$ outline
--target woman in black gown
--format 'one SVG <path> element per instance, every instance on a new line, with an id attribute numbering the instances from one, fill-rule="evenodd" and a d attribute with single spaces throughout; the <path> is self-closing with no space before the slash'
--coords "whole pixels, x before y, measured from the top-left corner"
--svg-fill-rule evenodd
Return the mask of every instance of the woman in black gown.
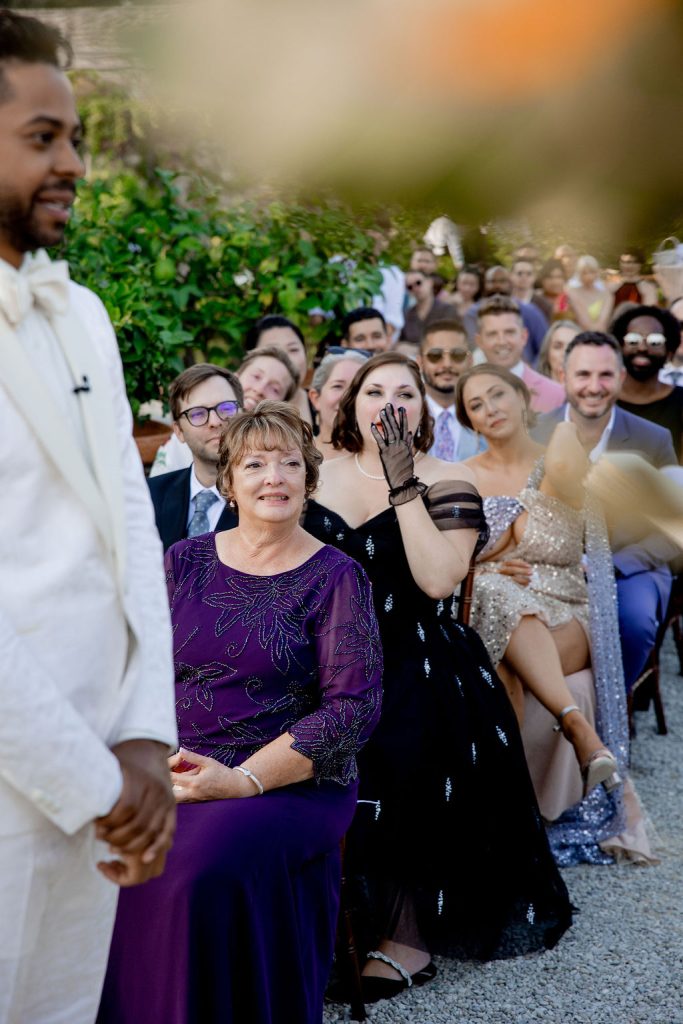
<path id="1" fill-rule="evenodd" d="M 320 489 L 308 505 L 304 528 L 358 560 L 370 577 L 384 651 L 384 701 L 381 722 L 361 756 L 359 805 L 347 843 L 348 872 L 357 882 L 361 945 L 369 956 L 362 975 L 366 1001 L 389 997 L 411 984 L 425 983 L 436 974 L 430 953 L 480 959 L 506 957 L 551 947 L 572 923 L 568 894 L 550 853 L 525 761 L 515 715 L 477 634 L 453 621 L 451 595 L 487 534 L 481 503 L 469 469 L 429 457 L 432 429 L 417 364 L 401 355 L 387 353 L 371 358 L 357 373 L 340 405 L 332 441 L 348 454 L 323 466 Z"/>

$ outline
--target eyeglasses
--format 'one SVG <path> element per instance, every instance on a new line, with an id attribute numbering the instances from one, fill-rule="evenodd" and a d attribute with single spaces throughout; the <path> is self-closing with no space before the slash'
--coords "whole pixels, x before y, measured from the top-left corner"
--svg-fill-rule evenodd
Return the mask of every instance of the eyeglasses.
<path id="1" fill-rule="evenodd" d="M 636 332 L 629 332 L 624 336 L 623 343 L 624 347 L 628 349 L 637 349 L 643 342 L 649 350 L 658 350 L 666 346 L 666 337 L 661 333 L 654 333 L 644 336 Z"/>
<path id="2" fill-rule="evenodd" d="M 444 356 L 448 357 L 453 364 L 461 364 L 465 362 L 470 352 L 459 349 L 451 349 L 433 348 L 423 354 L 427 361 L 434 364 L 438 363 Z"/>
<path id="3" fill-rule="evenodd" d="M 223 421 L 227 420 L 238 412 L 240 407 L 238 401 L 224 401 L 212 407 L 197 406 L 184 410 L 179 414 L 178 419 L 185 416 L 190 424 L 195 427 L 201 427 L 208 423 L 211 411 L 215 411 L 219 420 Z"/>
<path id="4" fill-rule="evenodd" d="M 417 280 L 410 283 L 406 283 L 406 290 L 411 291 L 416 287 L 420 287 L 424 284 L 424 280 Z"/>

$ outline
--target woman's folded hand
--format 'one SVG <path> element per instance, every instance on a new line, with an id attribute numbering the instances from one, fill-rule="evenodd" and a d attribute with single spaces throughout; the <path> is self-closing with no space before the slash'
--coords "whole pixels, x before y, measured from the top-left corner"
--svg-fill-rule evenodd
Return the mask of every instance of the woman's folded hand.
<path id="1" fill-rule="evenodd" d="M 497 570 L 499 574 L 509 576 L 519 585 L 525 587 L 529 585 L 533 570 L 532 566 L 524 560 L 517 558 L 510 558 L 501 562 Z"/>
<path id="2" fill-rule="evenodd" d="M 253 795 L 253 787 L 246 777 L 214 759 L 181 748 L 179 752 L 170 757 L 168 762 L 171 773 L 172 788 L 177 803 L 194 802 L 236 798 Z"/>

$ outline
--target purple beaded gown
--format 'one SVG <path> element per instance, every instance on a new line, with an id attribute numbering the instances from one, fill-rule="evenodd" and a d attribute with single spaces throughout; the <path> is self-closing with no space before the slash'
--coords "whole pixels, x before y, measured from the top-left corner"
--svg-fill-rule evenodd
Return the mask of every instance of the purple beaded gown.
<path id="1" fill-rule="evenodd" d="M 176 837 L 163 877 L 122 892 L 98 1020 L 104 1024 L 319 1024 L 332 956 L 338 903 L 339 843 L 352 820 L 357 796 L 356 754 L 373 729 L 380 711 L 381 652 L 369 581 L 357 563 L 328 545 L 295 569 L 268 577 L 244 574 L 221 563 L 212 534 L 176 543 L 165 556 L 173 625 L 178 719 L 181 746 L 234 767 L 255 751 L 286 731 L 294 737 L 293 747 L 313 761 L 314 779 L 248 798 L 179 805 Z"/>

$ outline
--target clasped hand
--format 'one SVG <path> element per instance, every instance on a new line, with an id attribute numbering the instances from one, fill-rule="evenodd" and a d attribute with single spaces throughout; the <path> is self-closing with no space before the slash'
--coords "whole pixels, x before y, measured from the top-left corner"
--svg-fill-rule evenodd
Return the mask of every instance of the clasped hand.
<path id="1" fill-rule="evenodd" d="M 171 777 L 173 794 L 177 803 L 187 803 L 252 796 L 256 793 L 253 784 L 244 776 L 214 759 L 182 749 L 168 759 L 168 765 L 171 770 Z"/>
<path id="2" fill-rule="evenodd" d="M 167 851 L 171 847 L 175 830 L 175 805 L 166 767 L 166 746 L 150 740 L 131 740 L 118 745 L 111 749 L 119 761 L 123 777 L 121 795 L 110 812 L 95 821 L 97 838 L 107 843 L 118 860 L 98 863 L 98 869 L 111 881 L 123 887 L 135 885 L 162 874 Z"/>

